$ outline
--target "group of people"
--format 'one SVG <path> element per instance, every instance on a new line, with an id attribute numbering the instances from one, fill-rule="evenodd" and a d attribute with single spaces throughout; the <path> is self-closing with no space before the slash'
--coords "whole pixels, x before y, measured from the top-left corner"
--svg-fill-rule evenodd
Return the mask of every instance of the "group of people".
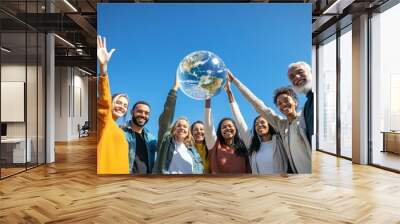
<path id="1" fill-rule="evenodd" d="M 224 87 L 228 97 L 233 118 L 223 118 L 215 129 L 212 117 L 211 99 L 205 100 L 205 108 L 204 121 L 197 121 L 191 124 L 186 117 L 179 117 L 173 122 L 179 84 L 177 78 L 168 94 L 163 111 L 159 118 L 159 127 L 157 139 L 144 127 L 150 118 L 151 108 L 150 104 L 144 101 L 138 101 L 131 108 L 131 119 L 122 126 L 117 124 L 118 119 L 127 115 L 129 104 L 128 96 L 122 93 L 111 95 L 110 90 L 107 66 L 115 49 L 108 52 L 105 39 L 98 36 L 97 41 L 98 47 L 97 54 L 100 67 L 100 75 L 98 81 L 98 125 L 97 168 L 98 174 L 239 174 L 243 173 L 262 174 L 289 173 L 311 173 L 311 140 L 313 132 L 313 98 L 310 66 L 302 61 L 289 65 L 288 76 L 293 86 L 280 88 L 274 92 L 274 102 L 285 117 L 278 116 L 272 109 L 268 107 L 257 97 L 228 70 L 227 81 Z M 251 130 L 247 125 L 234 98 L 231 88 L 232 83 L 255 109 L 259 115 L 255 118 Z M 297 113 L 298 101 L 296 92 L 307 95 L 307 100 L 301 113 Z"/>

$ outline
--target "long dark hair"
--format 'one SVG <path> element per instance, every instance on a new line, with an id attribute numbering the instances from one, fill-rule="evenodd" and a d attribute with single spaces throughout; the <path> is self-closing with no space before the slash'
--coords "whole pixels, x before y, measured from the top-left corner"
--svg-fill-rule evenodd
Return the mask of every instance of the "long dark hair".
<path id="1" fill-rule="evenodd" d="M 220 144 L 225 145 L 227 145 L 225 140 L 223 136 L 222 135 L 221 129 L 222 125 L 223 122 L 228 120 L 232 122 L 236 130 L 233 140 L 233 146 L 235 150 L 235 154 L 238 156 L 247 156 L 247 150 L 244 143 L 240 137 L 238 131 L 236 124 L 233 119 L 229 118 L 224 118 L 219 122 L 217 132 L 217 138 Z"/>
<path id="2" fill-rule="evenodd" d="M 258 152 L 260 148 L 261 142 L 258 135 L 256 131 L 256 121 L 262 116 L 258 116 L 254 119 L 252 131 L 253 131 L 253 136 L 251 142 L 251 144 L 249 150 L 250 155 L 255 152 Z M 268 123 L 268 127 L 269 129 L 268 131 L 271 136 L 271 137 L 276 134 L 276 132 L 274 128 Z"/>

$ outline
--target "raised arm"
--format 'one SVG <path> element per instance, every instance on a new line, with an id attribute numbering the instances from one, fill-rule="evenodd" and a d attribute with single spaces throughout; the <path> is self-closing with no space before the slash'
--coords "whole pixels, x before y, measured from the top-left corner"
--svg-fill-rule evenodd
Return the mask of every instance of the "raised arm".
<path id="1" fill-rule="evenodd" d="M 282 119 L 283 121 L 283 118 L 279 116 L 270 108 L 266 106 L 263 102 L 263 101 L 258 98 L 243 84 L 235 77 L 233 75 L 231 72 L 228 72 L 228 75 L 232 81 L 239 90 L 244 97 L 250 102 L 257 112 L 258 113 L 265 118 L 266 118 L 269 123 L 275 128 L 279 128 L 279 124 Z"/>
<path id="2" fill-rule="evenodd" d="M 164 109 L 159 118 L 158 142 L 158 149 L 163 139 L 164 134 L 168 131 L 169 128 L 172 123 L 174 115 L 176 104 L 177 95 L 177 91 L 179 87 L 179 83 L 177 79 L 175 79 L 174 85 L 172 89 L 169 92 L 166 101 L 164 105 Z"/>
<path id="3" fill-rule="evenodd" d="M 217 140 L 217 137 L 215 129 L 212 118 L 211 111 L 211 99 L 209 99 L 205 101 L 205 111 L 204 128 L 206 144 L 208 149 L 211 150 L 214 146 Z"/>
<path id="4" fill-rule="evenodd" d="M 251 139 L 252 137 L 247 125 L 242 115 L 238 105 L 235 100 L 233 93 L 231 90 L 230 81 L 231 81 L 228 76 L 228 79 L 225 85 L 225 89 L 228 96 L 229 101 L 232 113 L 238 129 L 240 135 L 245 144 L 246 148 L 249 149 L 251 143 Z"/>
<path id="5" fill-rule="evenodd" d="M 100 66 L 100 75 L 98 81 L 98 92 L 99 96 L 98 101 L 98 113 L 99 129 L 99 133 L 103 133 L 101 131 L 104 127 L 106 122 L 112 115 L 112 102 L 109 82 L 107 70 L 107 65 L 110 60 L 113 53 L 116 49 L 112 49 L 109 53 L 107 50 L 106 45 L 106 39 L 99 36 L 97 38 L 97 56 Z"/>

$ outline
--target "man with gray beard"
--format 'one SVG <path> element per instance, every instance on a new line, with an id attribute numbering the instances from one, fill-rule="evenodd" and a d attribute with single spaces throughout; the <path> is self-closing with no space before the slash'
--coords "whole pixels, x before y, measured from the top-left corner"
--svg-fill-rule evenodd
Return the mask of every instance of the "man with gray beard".
<path id="1" fill-rule="evenodd" d="M 291 82 L 293 86 L 294 91 L 299 94 L 303 94 L 308 98 L 303 108 L 302 114 L 306 125 L 306 132 L 307 138 L 311 146 L 312 136 L 314 132 L 314 107 L 312 87 L 312 78 L 311 67 L 306 63 L 302 61 L 294 63 L 289 65 L 288 73 L 288 77 Z"/>

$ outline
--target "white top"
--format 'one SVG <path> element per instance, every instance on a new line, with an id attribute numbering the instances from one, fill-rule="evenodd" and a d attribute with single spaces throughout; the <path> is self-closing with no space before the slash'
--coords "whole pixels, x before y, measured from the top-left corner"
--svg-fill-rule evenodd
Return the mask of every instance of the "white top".
<path id="1" fill-rule="evenodd" d="M 172 174 L 192 174 L 193 172 L 193 159 L 188 150 L 186 146 L 182 143 L 175 143 L 176 145 L 171 162 L 169 168 L 169 173 Z"/>
<path id="2" fill-rule="evenodd" d="M 261 142 L 260 148 L 257 152 L 250 155 L 250 161 L 252 172 L 252 174 L 271 174 L 275 173 L 274 170 L 274 163 L 275 137 L 273 140 L 266 142 Z M 253 135 L 249 129 L 242 115 L 238 105 L 235 100 L 230 103 L 232 113 L 236 123 L 237 123 L 237 127 L 241 137 L 247 149 L 250 148 Z"/>
<path id="3" fill-rule="evenodd" d="M 274 152 L 273 146 L 274 146 L 272 139 L 271 141 L 261 143 L 260 148 L 257 152 L 252 154 L 250 158 L 251 162 L 252 174 L 274 174 L 274 160 L 273 156 Z"/>
<path id="4" fill-rule="evenodd" d="M 217 139 L 216 131 L 214 125 L 213 121 L 211 108 L 206 108 L 205 111 L 204 130 L 205 139 L 207 148 L 210 150 L 215 146 Z"/>
<path id="5" fill-rule="evenodd" d="M 240 136 L 242 139 L 247 149 L 249 149 L 250 148 L 253 135 L 249 129 L 243 117 L 239 108 L 238 104 L 235 101 L 230 103 L 232 113 L 238 129 Z"/>

